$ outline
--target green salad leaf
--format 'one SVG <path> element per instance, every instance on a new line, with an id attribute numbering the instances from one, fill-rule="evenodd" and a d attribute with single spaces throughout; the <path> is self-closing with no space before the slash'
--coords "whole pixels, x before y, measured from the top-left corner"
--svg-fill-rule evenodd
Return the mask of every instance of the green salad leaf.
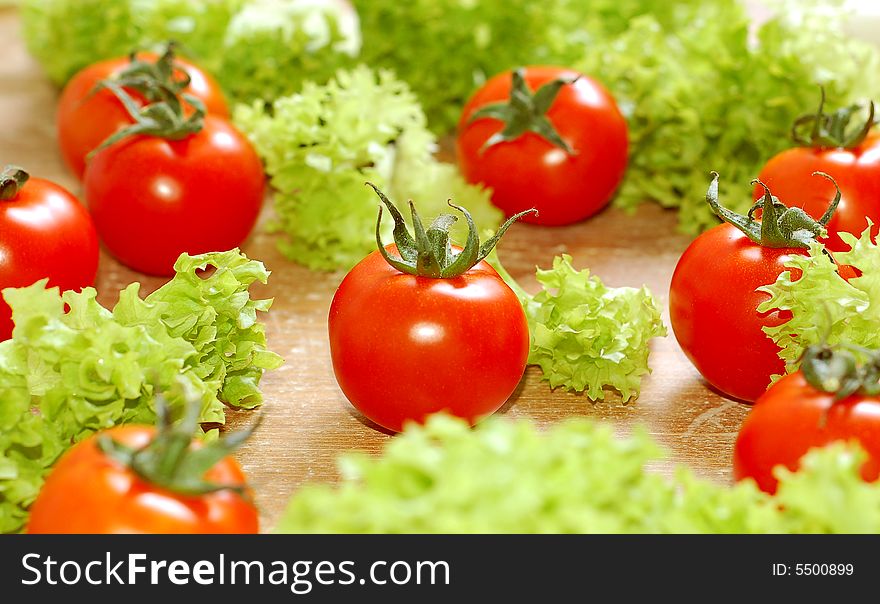
<path id="1" fill-rule="evenodd" d="M 375 225 L 378 201 L 366 181 L 376 184 L 393 200 L 418 199 L 422 215 L 429 219 L 445 211 L 448 198 L 469 209 L 478 225 L 491 228 L 499 223 L 502 214 L 489 203 L 489 192 L 466 183 L 453 166 L 435 161 L 436 140 L 427 129 L 425 116 L 409 87 L 387 70 L 373 71 L 362 65 L 352 70 L 340 70 L 325 86 L 306 81 L 300 93 L 282 98 L 268 105 L 262 101 L 236 107 L 234 122 L 245 132 L 262 158 L 275 192 L 275 209 L 277 217 L 271 228 L 284 234 L 279 247 L 290 258 L 316 270 L 348 269 L 375 248 Z M 461 235 L 466 226 L 458 225 L 452 232 Z M 383 234 L 390 235 L 391 223 L 386 221 Z"/>
<path id="2" fill-rule="evenodd" d="M 613 427 L 578 418 L 539 431 L 530 421 L 492 417 L 471 430 L 465 422 L 442 415 L 429 418 L 426 427 L 410 423 L 402 434 L 389 441 L 379 459 L 352 452 L 340 458 L 341 485 L 306 485 L 293 496 L 275 531 L 283 533 L 819 533 L 834 532 L 877 533 L 880 529 L 880 484 L 862 482 L 858 471 L 866 456 L 857 446 L 840 443 L 807 453 L 797 474 L 777 469 L 781 484 L 775 497 L 760 492 L 750 480 L 728 488 L 700 480 L 681 466 L 671 479 L 646 470 L 646 464 L 663 456 L 643 429 L 624 439 L 615 438 Z"/>
<path id="3" fill-rule="evenodd" d="M 587 270 L 576 271 L 571 263 L 571 255 L 555 256 L 551 270 L 537 269 L 536 277 L 543 289 L 532 297 L 504 269 L 493 252 L 488 259 L 517 294 L 524 308 L 529 324 L 531 340 L 528 364 L 539 365 L 551 388 L 561 387 L 583 393 L 593 400 L 604 400 L 606 389 L 616 389 L 625 401 L 638 396 L 642 377 L 651 371 L 648 365 L 650 339 L 667 335 L 657 302 L 647 287 L 637 288 L 629 287 L 609 288 Z"/>
<path id="4" fill-rule="evenodd" d="M 718 223 L 702 196 L 707 171 L 718 170 L 728 182 L 749 182 L 771 156 L 792 145 L 789 137 L 790 125 L 797 116 L 810 111 L 818 104 L 818 84 L 823 84 L 834 103 L 842 104 L 880 93 L 880 55 L 876 48 L 847 37 L 841 29 L 839 3 L 801 1 L 780 3 L 780 15 L 759 27 L 753 36 L 743 3 L 736 0 L 721 0 L 714 2 L 674 2 L 677 10 L 666 19 L 647 12 L 630 22 L 626 30 L 611 37 L 598 36 L 574 66 L 599 78 L 612 92 L 628 118 L 630 130 L 630 164 L 616 203 L 630 209 L 650 198 L 666 207 L 680 208 L 680 227 L 691 234 Z M 741 213 L 748 209 L 749 197 L 743 195 L 733 210 Z"/>
<path id="5" fill-rule="evenodd" d="M 791 318 L 779 326 L 763 328 L 765 332 L 780 348 L 779 356 L 786 362 L 786 371 L 790 373 L 797 369 L 803 352 L 807 347 L 824 342 L 833 345 L 844 342 L 872 349 L 880 348 L 880 248 L 871 241 L 870 225 L 859 238 L 849 233 L 841 232 L 840 237 L 851 249 L 846 252 L 834 252 L 834 257 L 838 264 L 855 267 L 861 275 L 847 280 L 840 276 L 837 265 L 829 259 L 822 245 L 815 242 L 811 245 L 808 255 L 792 255 L 784 265 L 788 270 L 781 273 L 775 282 L 759 289 L 769 294 L 769 298 L 758 306 L 758 312 L 767 312 L 776 309 L 791 313 Z"/>
<path id="6" fill-rule="evenodd" d="M 339 1 L 304 2 L 300 0 L 250 0 L 232 19 L 223 39 L 222 51 L 212 51 L 222 61 L 216 75 L 235 100 L 274 99 L 300 91 L 305 80 L 325 82 L 341 67 L 352 66 L 360 48 L 360 32 L 355 14 L 344 12 Z"/>
<path id="7" fill-rule="evenodd" d="M 182 54 L 191 58 L 218 78 L 228 95 L 237 100 L 271 99 L 297 91 L 305 78 L 324 81 L 339 67 L 351 63 L 360 46 L 360 34 L 356 15 L 341 2 L 289 0 L 23 0 L 22 13 L 25 42 L 54 83 L 63 84 L 79 70 L 99 60 L 126 55 L 134 49 L 157 47 L 172 39 L 180 42 Z"/>
<path id="8" fill-rule="evenodd" d="M 174 413 L 179 413 L 190 399 L 201 401 L 200 422 L 224 423 L 224 405 L 251 408 L 262 402 L 258 383 L 264 371 L 279 366 L 282 359 L 267 349 L 264 328 L 256 321 L 257 313 L 267 311 L 272 300 L 251 300 L 248 290 L 256 282 L 265 283 L 269 274 L 261 264 L 233 251 L 195 256 L 182 255 L 175 265 L 176 276 L 144 299 L 139 298 L 139 284 L 135 282 L 120 292 L 119 301 L 112 310 L 99 305 L 93 287 L 78 293 L 47 288 L 45 279 L 27 288 L 2 290 L 12 310 L 15 327 L 12 339 L 0 343 L 0 487 L 0 532 L 19 531 L 48 470 L 67 447 L 98 430 L 125 423 L 150 423 L 155 419 L 154 394 L 162 392 Z M 213 266 L 214 272 L 202 276 L 196 271 Z"/>
<path id="9" fill-rule="evenodd" d="M 818 84 L 824 84 L 831 102 L 841 104 L 880 94 L 880 54 L 875 47 L 848 37 L 842 30 L 842 1 L 776 0 L 778 16 L 754 29 L 742 0 L 689 1 L 685 0 L 553 0 L 539 3 L 517 0 L 504 2 L 445 0 L 415 0 L 408 2 L 357 1 L 364 37 L 361 59 L 369 64 L 393 68 L 417 93 L 436 132 L 452 130 L 469 95 L 490 75 L 525 64 L 558 64 L 571 66 L 597 79 L 611 91 L 627 118 L 630 132 L 630 165 L 615 203 L 629 210 L 649 199 L 680 210 L 681 229 L 692 234 L 718 223 L 701 196 L 708 171 L 715 169 L 731 182 L 749 182 L 772 155 L 790 146 L 789 129 L 796 116 L 814 109 L 818 101 Z M 744 196 L 735 211 L 748 210 Z"/>

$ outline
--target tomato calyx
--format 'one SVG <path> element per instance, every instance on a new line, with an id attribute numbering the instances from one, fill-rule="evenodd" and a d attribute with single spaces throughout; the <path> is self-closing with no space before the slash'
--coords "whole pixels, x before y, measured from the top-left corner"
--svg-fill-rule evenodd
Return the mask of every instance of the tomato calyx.
<path id="1" fill-rule="evenodd" d="M 481 153 L 499 143 L 514 140 L 529 131 L 536 133 L 553 145 L 562 149 L 569 155 L 575 155 L 575 151 L 570 146 L 559 134 L 553 124 L 545 115 L 552 105 L 563 85 L 573 84 L 578 78 L 571 79 L 559 78 L 543 85 L 533 93 L 529 88 L 525 80 L 525 71 L 522 67 L 512 71 L 512 83 L 509 101 L 488 104 L 475 111 L 469 119 L 469 123 L 482 118 L 492 118 L 500 120 L 504 123 L 504 128 L 487 139 L 481 148 Z"/>
<path id="2" fill-rule="evenodd" d="M 787 206 L 771 193 L 770 189 L 758 179 L 751 180 L 752 185 L 760 185 L 765 191 L 764 196 L 752 206 L 746 216 L 734 212 L 722 206 L 718 198 L 718 173 L 712 171 L 712 181 L 706 194 L 706 199 L 715 214 L 724 221 L 736 227 L 755 243 L 764 247 L 777 248 L 799 248 L 808 249 L 811 241 L 828 236 L 826 227 L 841 200 L 841 192 L 835 180 L 829 175 L 823 172 L 814 172 L 813 176 L 821 176 L 832 182 L 836 189 L 836 194 L 823 216 L 817 221 L 800 208 Z M 759 208 L 763 213 L 760 221 L 754 219 L 754 214 Z"/>
<path id="3" fill-rule="evenodd" d="M 199 132 L 203 129 L 206 107 L 202 100 L 190 94 L 176 92 L 170 87 L 163 84 L 156 84 L 162 91 L 162 100 L 139 106 L 118 80 L 110 79 L 101 82 L 102 86 L 112 92 L 120 101 L 133 121 L 131 125 L 122 128 L 106 139 L 94 150 L 89 155 L 90 157 L 100 150 L 126 137 L 137 135 L 153 136 L 173 140 L 181 140 Z M 192 113 L 187 117 L 185 110 L 186 105 L 192 107 Z"/>
<path id="4" fill-rule="evenodd" d="M 393 235 L 400 257 L 392 257 L 382 244 L 380 229 L 384 210 L 380 204 L 376 228 L 376 239 L 378 248 L 384 259 L 393 267 L 407 274 L 432 278 L 452 278 L 462 275 L 488 255 L 506 231 L 516 220 L 529 213 L 537 214 L 537 210 L 531 209 L 519 213 L 509 218 L 491 238 L 481 244 L 476 227 L 471 215 L 465 208 L 448 201 L 450 207 L 462 213 L 468 225 L 467 241 L 460 252 L 455 252 L 452 248 L 448 230 L 459 219 L 451 214 L 440 214 L 426 230 L 411 199 L 409 203 L 415 236 L 411 235 L 400 212 L 378 187 L 368 182 L 390 213 L 395 223 Z"/>
<path id="5" fill-rule="evenodd" d="M 11 164 L 5 166 L 0 174 L 0 201 L 8 201 L 14 199 L 27 182 L 30 176 L 23 168 Z"/>
<path id="6" fill-rule="evenodd" d="M 165 46 L 164 53 L 155 60 L 139 59 L 137 50 L 129 54 L 129 66 L 119 72 L 112 78 L 113 82 L 129 90 L 134 90 L 143 96 L 149 102 L 167 101 L 172 97 L 181 93 L 191 84 L 191 77 L 187 71 L 178 67 L 175 62 L 177 42 L 169 41 Z M 108 80 L 97 82 L 92 93 L 96 92 L 107 87 Z"/>
<path id="7" fill-rule="evenodd" d="M 856 113 L 862 110 L 862 105 L 856 104 L 841 108 L 829 114 L 824 113 L 824 106 L 826 98 L 824 87 L 820 87 L 821 97 L 817 113 L 803 115 L 797 118 L 792 126 L 791 135 L 793 141 L 800 146 L 822 149 L 827 148 L 842 148 L 851 149 L 859 146 L 865 139 L 875 124 L 875 108 L 873 100 L 868 102 L 868 114 L 864 124 L 848 132 L 851 121 Z M 804 126 L 810 126 L 807 136 L 798 131 Z"/>
<path id="8" fill-rule="evenodd" d="M 824 344 L 809 346 L 803 353 L 800 369 L 808 383 L 818 390 L 833 394 L 836 402 L 857 393 L 867 396 L 880 396 L 880 350 L 872 350 L 844 342 L 834 347 Z"/>
<path id="9" fill-rule="evenodd" d="M 196 448 L 192 448 L 192 439 L 197 427 L 200 406 L 197 402 L 187 405 L 184 417 L 176 424 L 172 422 L 167 404 L 160 398 L 156 398 L 157 432 L 148 444 L 136 449 L 114 440 L 110 435 L 104 434 L 97 437 L 97 446 L 105 455 L 129 468 L 135 475 L 149 483 L 181 495 L 194 496 L 225 490 L 231 490 L 244 497 L 249 497 L 245 486 L 213 483 L 204 479 L 205 473 L 241 446 L 253 434 L 260 422 L 260 416 L 252 427 L 234 432 Z"/>

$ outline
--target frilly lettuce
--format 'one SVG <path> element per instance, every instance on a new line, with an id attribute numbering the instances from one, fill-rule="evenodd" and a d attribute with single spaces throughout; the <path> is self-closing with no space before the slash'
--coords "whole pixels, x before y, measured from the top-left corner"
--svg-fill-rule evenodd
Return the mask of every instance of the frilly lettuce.
<path id="1" fill-rule="evenodd" d="M 816 107 L 819 83 L 824 83 L 831 103 L 842 103 L 880 94 L 880 54 L 877 49 L 843 34 L 841 1 L 777 0 L 779 17 L 753 30 L 743 1 L 595 0 L 506 1 L 418 0 L 395 2 L 355 0 L 362 21 L 364 42 L 361 59 L 369 64 L 395 69 L 420 97 L 435 132 L 451 131 L 468 96 L 490 75 L 524 64 L 568 64 L 598 79 L 611 91 L 629 121 L 631 161 L 616 203 L 628 209 L 651 199 L 667 207 L 681 208 L 680 228 L 693 234 L 718 222 L 703 200 L 706 174 L 714 168 L 732 182 L 749 182 L 772 155 L 791 145 L 788 133 L 794 117 Z M 748 210 L 746 196 L 735 210 Z"/>
<path id="2" fill-rule="evenodd" d="M 224 86 L 237 100 L 274 99 L 299 91 L 305 79 L 322 82 L 328 80 L 338 68 L 352 65 L 360 47 L 360 32 L 356 15 L 340 9 L 340 2 L 332 0 L 289 0 L 282 2 L 275 0 L 252 0 L 233 17 L 223 39 L 222 64 L 216 75 Z"/>
<path id="3" fill-rule="evenodd" d="M 491 254 L 489 259 L 519 297 L 528 319 L 531 341 L 528 363 L 540 366 L 544 377 L 553 389 L 559 387 L 585 393 L 593 400 L 604 400 L 606 389 L 613 388 L 619 392 L 624 402 L 639 395 L 642 376 L 648 373 L 649 342 L 652 338 L 665 336 L 666 332 L 657 303 L 648 289 L 627 287 L 609 288 L 587 270 L 578 271 L 573 268 L 570 255 L 554 257 L 552 270 L 537 269 L 536 277 L 543 289 L 533 296 L 524 291 L 499 263 L 497 256 Z"/>
<path id="4" fill-rule="evenodd" d="M 241 100 L 272 99 L 298 90 L 304 78 L 326 80 L 337 67 L 350 63 L 360 46 L 360 34 L 356 16 L 344 3 L 333 0 L 23 0 L 22 12 L 24 34 L 28 47 L 54 82 L 63 84 L 79 70 L 98 60 L 125 55 L 134 49 L 155 47 L 173 38 L 181 44 L 182 52 L 216 75 L 230 97 Z"/>
<path id="5" fill-rule="evenodd" d="M 348 269 L 375 248 L 375 229 L 378 201 L 366 181 L 374 183 L 395 200 L 418 199 L 422 216 L 429 220 L 444 211 L 448 198 L 469 209 L 478 225 L 488 227 L 497 226 L 502 214 L 490 205 L 488 192 L 465 182 L 454 166 L 437 162 L 433 156 L 437 143 L 426 127 L 426 119 L 412 91 L 389 71 L 373 71 L 361 65 L 353 70 L 340 70 L 325 86 L 306 81 L 300 93 L 279 99 L 267 107 L 261 100 L 235 109 L 234 121 L 250 139 L 263 160 L 275 190 L 276 222 L 270 227 L 286 235 L 278 245 L 288 257 L 311 268 L 323 270 Z M 391 223 L 386 220 L 384 234 L 389 236 Z"/>
<path id="6" fill-rule="evenodd" d="M 151 422 L 155 419 L 154 394 L 161 390 L 175 413 L 190 399 L 201 401 L 201 422 L 221 423 L 225 420 L 224 403 L 238 407 L 253 407 L 260 403 L 259 381 L 264 370 L 279 366 L 281 359 L 266 348 L 264 327 L 256 321 L 256 313 L 268 310 L 272 300 L 251 300 L 248 291 L 253 282 L 266 282 L 268 274 L 262 264 L 233 251 L 191 257 L 184 254 L 176 263 L 176 277 L 144 299 L 139 298 L 137 282 L 123 290 L 113 311 L 99 305 L 92 287 L 77 293 L 46 289 L 44 280 L 26 288 L 3 290 L 3 295 L 13 309 L 14 337 L 0 345 L 0 533 L 19 530 L 47 472 L 61 453 L 71 444 L 100 429 L 131 422 Z M 213 273 L 200 277 L 195 271 L 208 266 L 216 267 Z"/>
<path id="7" fill-rule="evenodd" d="M 680 208 L 681 229 L 692 234 L 718 223 L 703 197 L 708 170 L 716 169 L 730 182 L 749 182 L 772 155 L 791 146 L 789 131 L 794 117 L 813 110 L 818 104 L 818 84 L 824 84 L 832 106 L 880 94 L 880 55 L 874 47 L 845 36 L 840 25 L 841 10 L 832 3 L 800 0 L 779 3 L 781 17 L 766 22 L 751 37 L 749 19 L 740 0 L 721 0 L 713 2 L 661 2 L 642 0 L 641 5 L 673 4 L 676 10 L 664 16 L 648 11 L 631 21 L 623 32 L 596 36 L 574 66 L 600 79 L 612 91 L 628 119 L 630 131 L 630 165 L 615 203 L 629 209 L 649 199 L 668 207 Z M 741 212 L 748 210 L 749 197 L 739 195 L 740 203 L 731 209 Z"/>
<path id="8" fill-rule="evenodd" d="M 411 0 L 404 2 L 365 0 L 355 0 L 362 27 L 363 45 L 361 60 L 370 65 L 393 69 L 414 88 L 427 113 L 432 128 L 437 132 L 447 132 L 453 128 L 468 97 L 478 85 L 497 72 L 522 64 L 563 62 L 555 41 L 564 37 L 555 35 L 559 29 L 578 30 L 581 22 L 566 10 L 571 0 L 552 0 L 541 2 L 530 0 L 508 0 L 501 2 L 470 0 Z"/>
<path id="9" fill-rule="evenodd" d="M 613 427 L 578 418 L 540 430 L 528 421 L 493 417 L 471 430 L 464 421 L 436 415 L 423 426 L 412 424 L 387 444 L 380 458 L 349 452 L 338 461 L 342 480 L 340 486 L 308 485 L 294 495 L 275 530 L 292 533 L 815 533 L 834 532 L 877 533 L 880 529 L 880 484 L 862 482 L 858 470 L 866 456 L 853 444 L 846 448 L 842 443 L 807 453 L 797 474 L 777 469 L 781 484 L 774 497 L 760 492 L 750 480 L 729 488 L 699 480 L 688 470 L 680 467 L 671 479 L 645 469 L 647 463 L 663 456 L 643 429 L 624 439 L 615 438 Z"/>
<path id="10" fill-rule="evenodd" d="M 869 226 L 859 238 L 841 231 L 840 238 L 851 247 L 850 251 L 833 253 L 838 264 L 856 267 L 862 274 L 847 280 L 839 275 L 837 265 L 830 260 L 822 245 L 814 242 L 811 246 L 808 255 L 792 255 L 785 265 L 788 270 L 782 272 L 775 282 L 759 289 L 769 294 L 770 298 L 757 307 L 760 313 L 777 309 L 791 313 L 791 319 L 777 327 L 765 327 L 764 331 L 781 349 L 779 355 L 786 363 L 786 371 L 791 372 L 797 369 L 802 353 L 808 346 L 824 342 L 833 345 L 843 341 L 873 349 L 880 348 L 880 249 L 871 239 Z"/>

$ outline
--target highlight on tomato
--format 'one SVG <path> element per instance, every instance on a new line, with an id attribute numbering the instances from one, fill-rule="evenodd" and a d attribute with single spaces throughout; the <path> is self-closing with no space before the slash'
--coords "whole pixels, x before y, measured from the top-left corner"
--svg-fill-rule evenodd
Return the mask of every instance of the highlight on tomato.
<path id="1" fill-rule="evenodd" d="M 827 204 L 825 212 L 817 221 L 798 207 L 789 207 L 772 194 L 769 188 L 758 180 L 752 181 L 763 188 L 765 196 L 744 215 L 737 214 L 721 206 L 718 199 L 718 174 L 713 172 L 706 199 L 714 211 L 724 222 L 697 237 L 679 259 L 672 278 L 669 299 L 671 325 L 681 348 L 707 382 L 725 395 L 752 403 L 769 387 L 772 375 L 784 373 L 784 362 L 778 357 L 779 347 L 763 332 L 762 327 L 777 326 L 790 319 L 790 314 L 779 309 L 760 314 L 756 307 L 770 296 L 756 289 L 775 282 L 792 254 L 807 254 L 810 241 L 827 235 L 826 227 L 840 200 L 839 190 Z M 834 184 L 834 179 L 820 171 L 817 175 Z M 763 213 L 760 221 L 753 217 L 759 209 Z"/>
<path id="2" fill-rule="evenodd" d="M 492 238 L 481 244 L 473 220 L 465 208 L 448 203 L 467 220 L 468 236 L 464 247 L 451 245 L 448 230 L 457 218 L 449 213 L 441 215 L 426 229 L 410 201 L 414 232 L 411 236 L 400 212 L 378 188 L 372 186 L 394 220 L 394 244 L 383 245 L 378 231 L 383 216 L 380 205 L 376 234 L 378 249 L 361 261 L 344 278 L 334 296 L 329 313 L 329 340 L 334 373 L 345 396 L 365 417 L 388 430 L 401 431 L 407 421 L 422 422 L 433 413 L 446 412 L 474 423 L 499 409 L 513 393 L 522 378 L 528 357 L 529 335 L 526 317 L 518 297 L 484 259 L 510 225 L 522 215 L 511 217 Z"/>
<path id="3" fill-rule="evenodd" d="M 209 114 L 224 118 L 229 118 L 229 110 L 220 86 L 211 75 L 192 63 L 177 56 L 174 44 L 169 42 L 161 56 L 151 52 L 135 52 L 126 57 L 119 57 L 98 62 L 80 71 L 67 83 L 60 96 L 56 121 L 58 140 L 64 161 L 79 179 L 83 176 L 88 155 L 115 132 L 134 123 L 132 117 L 117 97 L 102 82 L 112 80 L 126 91 L 138 106 L 163 100 L 168 93 L 175 94 L 185 93 L 201 100 Z"/>
<path id="4" fill-rule="evenodd" d="M 537 213 L 524 216 L 522 221 L 545 225 L 564 225 L 586 219 L 605 207 L 622 181 L 628 158 L 628 134 L 626 122 L 611 94 L 599 83 L 586 75 L 562 67 L 531 66 L 501 73 L 488 80 L 467 103 L 460 118 L 456 143 L 459 164 L 467 180 L 492 188 L 492 202 L 509 216 L 536 207 Z"/>
<path id="5" fill-rule="evenodd" d="M 880 351 L 843 344 L 834 347 L 821 345 L 807 348 L 798 371 L 782 378 L 767 390 L 757 401 L 742 425 L 734 447 L 733 464 L 734 475 L 737 480 L 752 478 L 763 491 L 775 493 L 778 482 L 773 470 L 781 465 L 793 471 L 798 469 L 800 459 L 811 448 L 824 446 L 837 440 L 856 441 L 867 453 L 868 457 L 861 469 L 861 477 L 867 481 L 877 480 L 880 475 Z"/>
<path id="6" fill-rule="evenodd" d="M 835 191 L 830 183 L 817 181 L 809 176 L 816 171 L 826 172 L 834 178 L 841 192 L 841 200 L 836 212 L 827 225 L 828 237 L 823 242 L 831 251 L 847 251 L 850 247 L 842 241 L 837 233 L 846 232 L 859 236 L 868 225 L 867 219 L 872 220 L 872 237 L 876 237 L 880 224 L 880 133 L 873 131 L 875 112 L 873 100 L 866 107 L 854 104 L 829 114 L 824 112 L 825 94 L 823 88 L 818 111 L 802 116 L 793 124 L 792 137 L 798 146 L 784 151 L 771 158 L 760 172 L 759 179 L 771 187 L 780 198 L 794 201 L 808 214 L 817 219 L 822 215 L 828 199 Z M 866 111 L 866 117 L 851 127 L 851 122 L 859 116 L 861 111 Z M 756 200 L 763 194 L 757 186 L 754 195 Z"/>
<path id="7" fill-rule="evenodd" d="M 25 287 L 48 277 L 48 286 L 68 290 L 77 290 L 93 285 L 96 277 L 99 260 L 98 236 L 91 218 L 84 206 L 66 189 L 50 181 L 31 177 L 23 168 L 9 165 L 0 171 L 0 292 L 6 288 Z M 13 331 L 10 306 L 0 296 L 0 341 L 8 339 Z"/>
<path id="8" fill-rule="evenodd" d="M 51 471 L 30 510 L 27 533 L 83 533 L 106 534 L 149 533 L 257 533 L 259 528 L 258 514 L 241 468 L 231 455 L 252 433 L 255 428 L 238 431 L 209 442 L 193 439 L 198 425 L 199 403 L 189 404 L 181 421 L 173 422 L 166 406 L 157 399 L 158 426 L 136 425 L 119 426 L 99 432 L 76 444 L 64 454 Z"/>
<path id="9" fill-rule="evenodd" d="M 100 237 L 108 251 L 122 263 L 140 272 L 163 276 L 172 275 L 175 261 L 184 252 L 193 255 L 239 247 L 251 232 L 262 208 L 265 184 L 262 163 L 249 141 L 226 119 L 207 113 L 202 101 L 187 93 L 175 94 L 165 89 L 162 100 L 141 107 L 118 82 L 107 80 L 103 84 L 122 102 L 133 123 L 111 135 L 94 153 L 86 169 L 84 182 L 85 194 Z"/>

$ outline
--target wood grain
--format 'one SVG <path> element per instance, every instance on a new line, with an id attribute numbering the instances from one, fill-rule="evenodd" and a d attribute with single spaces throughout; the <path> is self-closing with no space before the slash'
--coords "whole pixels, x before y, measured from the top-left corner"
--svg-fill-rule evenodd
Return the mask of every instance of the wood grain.
<path id="1" fill-rule="evenodd" d="M 337 480 L 335 457 L 352 448 L 376 454 L 391 436 L 369 426 L 347 402 L 336 384 L 329 358 L 325 323 L 330 301 L 343 274 L 311 272 L 284 259 L 277 251 L 272 237 L 258 230 L 242 248 L 250 257 L 263 260 L 273 272 L 269 285 L 255 293 L 276 298 L 266 322 L 270 347 L 286 359 L 286 365 L 264 377 L 265 420 L 257 436 L 237 455 L 251 478 L 265 529 L 274 526 L 290 494 L 306 482 Z M 749 406 L 725 399 L 705 386 L 672 337 L 654 341 L 651 359 L 653 374 L 645 379 L 640 399 L 625 406 L 615 395 L 597 404 L 583 396 L 550 390 L 535 367 L 528 370 L 521 386 L 501 412 L 510 417 L 529 417 L 543 427 L 570 416 L 586 416 L 613 423 L 622 435 L 640 423 L 669 450 L 670 458 L 656 468 L 667 473 L 675 463 L 685 462 L 703 476 L 722 483 L 730 480 L 730 460 L 734 438 Z M 535 265 L 548 266 L 554 255 L 564 252 L 573 256 L 576 267 L 587 267 L 611 286 L 647 284 L 665 308 L 673 266 L 690 240 L 676 233 L 676 214 L 647 203 L 631 216 L 613 208 L 584 223 L 559 229 L 514 225 L 500 247 L 499 254 L 511 273 L 533 292 L 538 288 L 533 276 Z M 3 8 L 0 12 L 0 108 L 0 164 L 14 162 L 28 168 L 35 175 L 53 180 L 80 194 L 80 184 L 64 167 L 55 143 L 54 116 L 57 93 L 24 48 L 15 10 Z M 103 253 L 97 287 L 102 303 L 113 304 L 120 289 L 134 280 L 142 281 L 144 293 L 154 290 L 163 281 L 131 272 Z M 230 412 L 230 427 L 250 421 L 247 413 Z"/>

